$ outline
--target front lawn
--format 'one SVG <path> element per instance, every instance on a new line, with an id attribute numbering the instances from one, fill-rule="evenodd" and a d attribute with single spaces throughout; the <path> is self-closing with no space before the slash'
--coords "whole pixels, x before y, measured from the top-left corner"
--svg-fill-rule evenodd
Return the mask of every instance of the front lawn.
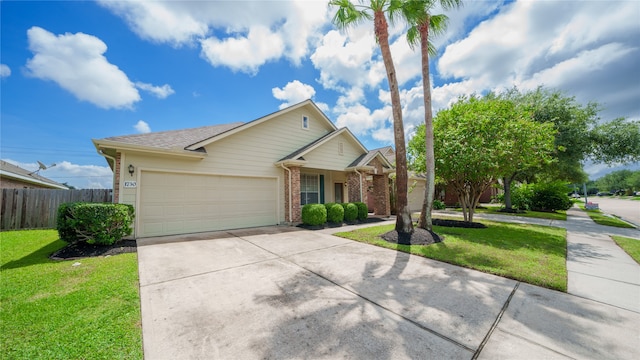
<path id="1" fill-rule="evenodd" d="M 618 236 L 612 236 L 613 240 L 626 252 L 638 263 L 640 264 L 640 240 L 626 237 Z"/>
<path id="2" fill-rule="evenodd" d="M 488 221 L 480 221 L 489 227 L 485 229 L 474 229 L 434 226 L 434 232 L 444 237 L 444 242 L 425 246 L 411 245 L 399 245 L 382 240 L 379 236 L 393 229 L 394 225 L 372 227 L 335 234 L 338 236 L 405 252 L 505 277 L 548 288 L 567 292 L 566 251 L 566 229 L 526 224 L 513 224 Z"/>
<path id="3" fill-rule="evenodd" d="M 584 203 L 578 203 L 578 206 L 587 213 L 594 222 L 601 225 L 616 227 L 623 228 L 634 228 L 634 226 L 617 218 L 612 216 L 608 216 L 604 214 L 599 210 L 586 210 Z"/>
<path id="4" fill-rule="evenodd" d="M 0 233 L 0 258 L 1 270 L 0 299 L 1 306 L 0 345 L 4 358 L 11 359 L 142 359 L 142 339 L 137 264 L 137 258 L 135 253 L 66 261 L 54 261 L 47 258 L 50 254 L 66 245 L 54 230 L 34 230 L 30 231 L 12 231 Z"/>

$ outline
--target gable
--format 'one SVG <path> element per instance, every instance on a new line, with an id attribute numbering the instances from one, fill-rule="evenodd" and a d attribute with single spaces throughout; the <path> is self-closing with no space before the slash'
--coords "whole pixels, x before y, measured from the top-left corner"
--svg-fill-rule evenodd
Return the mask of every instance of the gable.
<path id="1" fill-rule="evenodd" d="M 348 130 L 344 129 L 344 131 L 328 139 L 321 144 L 302 155 L 306 161 L 304 168 L 315 168 L 332 170 L 343 171 L 356 159 L 362 155 L 367 153 L 366 149 L 354 138 Z"/>

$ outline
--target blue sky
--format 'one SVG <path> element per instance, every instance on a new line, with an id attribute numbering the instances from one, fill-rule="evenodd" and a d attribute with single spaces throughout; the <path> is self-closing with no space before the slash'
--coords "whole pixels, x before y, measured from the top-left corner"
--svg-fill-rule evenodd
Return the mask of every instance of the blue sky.
<path id="1" fill-rule="evenodd" d="M 331 23 L 332 9 L 323 1 L 182 1 L 162 2 L 136 1 L 51 1 L 41 2 L 1 1 L 0 106 L 0 158 L 30 170 L 38 169 L 36 161 L 57 165 L 39 174 L 80 188 L 111 187 L 111 171 L 91 143 L 92 138 L 194 127 L 239 121 L 249 121 L 311 97 L 339 127 L 348 126 L 369 149 L 393 144 L 391 114 L 384 67 L 372 33 L 371 22 L 341 33 Z M 582 102 L 597 101 L 603 105 L 602 122 L 618 117 L 640 119 L 640 7 L 639 1 L 467 1 L 461 9 L 447 13 L 450 19 L 447 32 L 434 40 L 439 55 L 431 60 L 434 111 L 445 108 L 460 95 L 512 87 L 531 89 L 541 85 L 560 89 Z M 391 27 L 392 52 L 400 83 L 407 137 L 423 119 L 419 53 L 410 50 L 405 40 L 403 23 Z M 588 163 L 585 167 L 592 179 L 620 168 Z M 639 164 L 629 164 L 624 168 L 640 169 Z"/>

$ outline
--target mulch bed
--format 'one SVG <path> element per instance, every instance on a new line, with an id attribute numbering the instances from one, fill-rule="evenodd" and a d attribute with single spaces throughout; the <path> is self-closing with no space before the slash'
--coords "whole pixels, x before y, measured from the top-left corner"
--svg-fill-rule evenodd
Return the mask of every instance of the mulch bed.
<path id="1" fill-rule="evenodd" d="M 437 226 L 450 227 L 473 228 L 487 228 L 487 226 L 481 223 L 471 222 L 467 222 L 459 220 L 439 219 L 433 219 L 432 224 Z"/>
<path id="2" fill-rule="evenodd" d="M 335 228 L 344 226 L 361 224 L 374 223 L 381 222 L 389 219 L 374 217 L 370 217 L 363 221 L 356 221 L 352 223 L 338 223 L 340 224 L 332 223 L 326 223 L 321 225 L 313 226 L 302 224 L 297 225 L 297 227 L 309 230 L 319 230 L 327 228 Z"/>
<path id="3" fill-rule="evenodd" d="M 67 260 L 90 257 L 114 255 L 125 253 L 132 253 L 137 252 L 137 245 L 135 240 L 122 240 L 110 246 L 100 245 L 92 245 L 85 242 L 79 242 L 67 245 L 67 246 L 53 253 L 50 258 L 54 260 Z"/>
<path id="4" fill-rule="evenodd" d="M 443 242 L 443 238 L 436 234 L 430 231 L 420 228 L 414 228 L 414 230 L 411 234 L 407 234 L 403 233 L 399 234 L 395 229 L 382 235 L 381 234 L 381 238 L 388 242 L 393 243 L 404 245 L 429 245 L 435 243 Z"/>

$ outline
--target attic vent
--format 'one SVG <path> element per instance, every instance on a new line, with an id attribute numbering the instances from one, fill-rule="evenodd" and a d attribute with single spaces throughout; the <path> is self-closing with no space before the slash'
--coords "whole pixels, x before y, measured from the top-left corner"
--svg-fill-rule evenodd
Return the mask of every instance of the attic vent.
<path id="1" fill-rule="evenodd" d="M 338 153 L 339 155 L 343 155 L 344 153 L 344 145 L 341 141 L 338 145 Z"/>

